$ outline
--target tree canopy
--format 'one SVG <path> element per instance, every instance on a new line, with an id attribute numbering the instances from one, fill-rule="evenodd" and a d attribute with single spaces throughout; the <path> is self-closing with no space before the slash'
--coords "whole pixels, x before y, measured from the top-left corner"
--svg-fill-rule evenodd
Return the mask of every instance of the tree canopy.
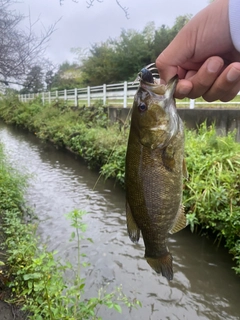
<path id="1" fill-rule="evenodd" d="M 36 65 L 35 67 L 34 65 L 28 73 L 25 81 L 23 85 L 25 87 L 19 92 L 24 93 L 28 93 L 28 92 L 32 93 L 36 93 L 41 91 L 44 89 L 43 72 L 41 66 Z"/>
<path id="2" fill-rule="evenodd" d="M 115 39 L 109 39 L 105 42 L 92 45 L 87 56 L 79 61 L 82 73 L 82 81 L 83 85 L 99 85 L 105 83 L 114 83 L 120 81 L 128 80 L 130 81 L 135 79 L 138 72 L 145 66 L 155 61 L 157 57 L 166 47 L 176 35 L 183 26 L 188 22 L 192 15 L 184 15 L 176 18 L 174 26 L 170 28 L 164 25 L 156 29 L 154 22 L 148 23 L 141 32 L 134 30 L 125 30 L 123 29 L 119 37 Z"/>
<path id="3" fill-rule="evenodd" d="M 15 0 L 0 0 L 0 83 L 7 83 L 12 81 L 17 82 L 22 82 L 23 80 L 34 65 L 41 63 L 42 66 L 44 59 L 42 58 L 46 44 L 54 30 L 55 25 L 50 26 L 50 27 L 38 37 L 33 31 L 33 27 L 34 23 L 29 22 L 28 29 L 25 30 L 21 29 L 21 23 L 26 17 L 17 13 L 11 7 Z"/>
<path id="4" fill-rule="evenodd" d="M 44 72 L 41 64 L 35 64 L 28 70 L 26 80 L 24 84 L 25 87 L 24 92 L 36 92 L 43 87 L 49 90 L 56 90 L 69 89 L 79 87 L 94 86 L 119 82 L 124 81 L 133 81 L 136 77 L 137 73 L 145 66 L 155 61 L 157 57 L 166 47 L 176 35 L 183 26 L 188 22 L 191 17 L 190 15 L 186 15 L 177 17 L 174 24 L 171 28 L 165 25 L 156 28 L 155 23 L 150 21 L 140 32 L 132 29 L 128 30 L 123 29 L 118 37 L 114 39 L 110 38 L 105 42 L 93 44 L 89 49 L 77 48 L 71 50 L 76 56 L 75 63 L 63 62 L 55 73 L 51 69 Z M 37 75 L 36 66 L 41 66 L 41 72 Z M 35 80 L 32 78 L 35 73 Z"/>

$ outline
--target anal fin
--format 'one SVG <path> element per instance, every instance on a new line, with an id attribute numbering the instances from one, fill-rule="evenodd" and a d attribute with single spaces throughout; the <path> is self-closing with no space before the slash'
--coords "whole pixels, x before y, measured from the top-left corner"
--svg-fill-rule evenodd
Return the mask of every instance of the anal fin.
<path id="1" fill-rule="evenodd" d="M 126 209 L 127 227 L 128 233 L 130 238 L 132 242 L 138 242 L 140 237 L 140 230 L 137 225 L 132 214 L 131 209 L 127 201 L 126 203 Z"/>
<path id="2" fill-rule="evenodd" d="M 185 217 L 184 208 L 182 204 L 181 204 L 178 211 L 176 218 L 172 227 L 170 231 L 168 232 L 171 234 L 175 233 L 185 228 L 187 224 L 186 215 Z"/>

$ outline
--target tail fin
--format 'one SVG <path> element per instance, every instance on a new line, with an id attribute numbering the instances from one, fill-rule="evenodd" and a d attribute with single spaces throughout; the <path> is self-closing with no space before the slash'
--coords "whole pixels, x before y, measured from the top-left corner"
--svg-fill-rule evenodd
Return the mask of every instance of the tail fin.
<path id="1" fill-rule="evenodd" d="M 146 257 L 146 259 L 149 265 L 158 273 L 163 273 L 161 274 L 169 280 L 169 281 L 173 279 L 172 259 L 172 255 L 169 253 L 166 254 L 158 258 L 152 258 Z"/>

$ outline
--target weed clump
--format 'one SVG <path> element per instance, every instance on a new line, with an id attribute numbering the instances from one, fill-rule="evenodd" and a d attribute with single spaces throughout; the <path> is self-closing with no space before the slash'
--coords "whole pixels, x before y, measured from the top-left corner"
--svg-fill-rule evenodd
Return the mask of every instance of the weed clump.
<path id="1" fill-rule="evenodd" d="M 188 221 L 192 230 L 199 227 L 213 231 L 216 235 L 216 241 L 224 241 L 226 246 L 234 256 L 237 264 L 235 268 L 236 273 L 240 273 L 240 177 L 240 144 L 235 142 L 235 133 L 230 133 L 226 136 L 218 136 L 214 126 L 207 128 L 206 124 L 203 124 L 198 131 L 186 131 L 186 152 L 187 166 L 189 174 L 189 180 L 185 182 L 184 193 L 184 203 L 187 214 Z"/>

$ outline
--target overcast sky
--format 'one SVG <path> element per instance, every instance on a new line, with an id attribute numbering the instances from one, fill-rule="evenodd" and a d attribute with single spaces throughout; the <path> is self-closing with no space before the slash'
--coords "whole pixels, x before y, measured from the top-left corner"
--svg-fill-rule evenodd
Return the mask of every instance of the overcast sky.
<path id="1" fill-rule="evenodd" d="M 14 7 L 17 11 L 26 15 L 30 14 L 32 22 L 39 18 L 41 22 L 35 28 L 36 34 L 44 26 L 46 28 L 61 18 L 57 25 L 57 29 L 52 36 L 45 54 L 56 64 L 62 63 L 64 61 L 73 61 L 73 56 L 69 50 L 74 47 L 87 48 L 92 44 L 107 40 L 109 37 L 116 38 L 120 35 L 122 29 L 132 29 L 142 31 L 148 22 L 154 21 L 157 28 L 163 24 L 170 27 L 174 24 L 175 18 L 180 15 L 189 14 L 194 15 L 208 4 L 208 0 L 119 0 L 122 6 L 128 8 L 129 19 L 126 19 L 124 13 L 117 5 L 115 0 L 102 0 L 101 3 L 96 0 L 91 8 L 87 9 L 87 4 L 85 0 L 79 0 L 76 3 L 71 0 L 64 0 L 63 5 L 60 5 L 59 0 L 20 0 Z"/>

